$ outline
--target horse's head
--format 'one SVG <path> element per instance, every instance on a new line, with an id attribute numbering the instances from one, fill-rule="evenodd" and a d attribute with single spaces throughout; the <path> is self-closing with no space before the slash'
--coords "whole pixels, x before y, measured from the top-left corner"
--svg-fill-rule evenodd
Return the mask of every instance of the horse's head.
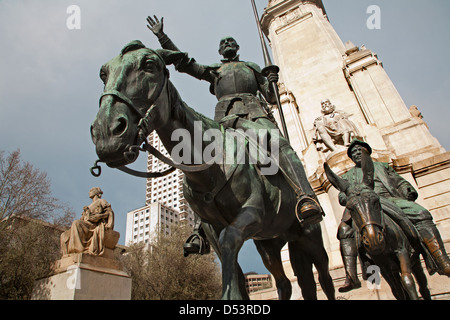
<path id="1" fill-rule="evenodd" d="M 152 50 L 147 48 L 139 41 L 133 41 L 124 47 L 119 55 L 102 66 L 100 72 L 100 77 L 105 84 L 104 91 L 100 99 L 100 107 L 97 115 L 91 127 L 91 134 L 99 160 L 111 167 L 120 167 L 135 161 L 138 155 L 140 145 L 150 132 L 165 124 L 169 120 L 170 111 L 166 89 L 168 84 L 168 71 L 165 65 L 171 63 L 180 57 L 180 53 L 167 50 Z"/>
<path id="2" fill-rule="evenodd" d="M 384 224 L 379 195 L 374 192 L 374 166 L 369 154 L 363 149 L 361 165 L 363 176 L 362 182 L 358 184 L 352 185 L 347 181 L 335 174 L 329 167 L 327 163 L 324 164 L 325 172 L 332 185 L 340 191 L 345 193 L 347 197 L 346 208 L 349 212 L 353 221 L 360 233 L 363 245 L 369 254 L 377 255 L 383 252 L 386 245 L 384 234 Z"/>

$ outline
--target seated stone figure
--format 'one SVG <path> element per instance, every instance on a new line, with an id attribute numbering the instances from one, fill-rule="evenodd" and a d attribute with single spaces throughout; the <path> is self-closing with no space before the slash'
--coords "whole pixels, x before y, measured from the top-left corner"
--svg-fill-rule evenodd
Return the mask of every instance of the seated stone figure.
<path id="1" fill-rule="evenodd" d="M 87 253 L 93 255 L 102 255 L 106 248 L 113 249 L 117 243 L 119 237 L 117 235 L 118 233 L 113 231 L 114 225 L 114 213 L 109 203 L 101 197 L 103 193 L 99 187 L 93 187 L 88 194 L 92 201 L 90 205 L 84 207 L 81 218 L 73 222 L 71 228 L 61 235 L 61 248 L 63 256 L 73 253 Z"/>
<path id="2" fill-rule="evenodd" d="M 345 147 L 349 146 L 353 138 L 361 138 L 357 127 L 348 119 L 349 115 L 342 111 L 337 111 L 335 106 L 328 99 L 321 101 L 321 111 L 323 115 L 317 118 L 314 122 L 315 137 L 312 139 L 316 145 L 317 150 L 322 151 L 326 151 L 327 149 L 333 152 L 337 149 L 337 145 L 341 145 Z"/>

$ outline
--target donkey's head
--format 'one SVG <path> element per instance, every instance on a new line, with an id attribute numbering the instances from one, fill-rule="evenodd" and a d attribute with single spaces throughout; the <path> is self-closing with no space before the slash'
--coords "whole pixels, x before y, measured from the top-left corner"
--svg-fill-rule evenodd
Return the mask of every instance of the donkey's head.
<path id="1" fill-rule="evenodd" d="M 386 244 L 384 233 L 384 224 L 379 195 L 374 192 L 374 164 L 369 154 L 365 148 L 360 146 L 353 147 L 358 149 L 356 153 L 358 153 L 358 163 L 360 160 L 363 175 L 362 181 L 351 184 L 346 180 L 335 174 L 325 162 L 324 166 L 325 172 L 332 185 L 340 191 L 345 193 L 347 198 L 346 207 L 350 214 L 354 223 L 358 229 L 360 233 L 363 245 L 369 254 L 378 255 L 384 251 Z"/>

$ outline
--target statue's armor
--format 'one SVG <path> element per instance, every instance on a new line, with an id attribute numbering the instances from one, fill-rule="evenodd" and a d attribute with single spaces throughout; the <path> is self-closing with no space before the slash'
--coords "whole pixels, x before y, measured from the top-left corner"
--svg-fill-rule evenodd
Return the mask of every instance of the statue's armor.
<path id="1" fill-rule="evenodd" d="M 256 95 L 258 88 L 258 84 L 254 74 L 253 70 L 247 66 L 245 62 L 239 61 L 222 64 L 220 68 L 216 71 L 218 75 L 215 80 L 215 94 L 218 100 L 219 100 L 224 96 L 232 94 L 244 93 L 248 93 Z"/>
<path id="2" fill-rule="evenodd" d="M 264 106 L 265 102 L 256 97 L 259 89 L 259 84 L 254 69 L 249 66 L 248 63 L 241 61 L 234 61 L 221 64 L 220 67 L 213 71 L 215 78 L 212 89 L 218 100 L 215 111 L 215 120 L 219 121 L 227 116 L 234 115 L 246 118 L 253 121 L 258 118 L 267 117 Z"/>
<path id="3" fill-rule="evenodd" d="M 176 70 L 190 75 L 200 80 L 204 80 L 210 83 L 210 92 L 216 96 L 218 100 L 216 107 L 214 120 L 222 124 L 225 128 L 229 127 L 249 129 L 262 128 L 279 130 L 272 115 L 268 113 L 267 102 L 273 104 L 277 102 L 275 93 L 270 90 L 269 83 L 257 64 L 250 62 L 240 61 L 238 55 L 230 59 L 224 57 L 220 64 L 215 64 L 207 66 L 199 64 L 185 53 L 183 58 L 174 63 Z M 302 204 L 302 208 L 307 208 L 301 214 L 310 213 L 322 215 L 323 211 L 315 200 L 306 198 L 310 197 L 317 198 L 307 179 L 302 163 L 293 149 L 284 137 L 280 137 L 280 168 L 284 168 L 287 173 L 296 186 L 295 191 L 301 201 L 309 200 Z M 175 44 L 164 34 L 157 37 L 163 48 L 171 50 L 179 51 Z"/>

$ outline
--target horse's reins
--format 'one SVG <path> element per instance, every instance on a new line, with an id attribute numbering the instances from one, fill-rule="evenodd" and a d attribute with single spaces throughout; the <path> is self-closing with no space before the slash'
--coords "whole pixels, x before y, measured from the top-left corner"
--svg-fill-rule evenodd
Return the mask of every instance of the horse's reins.
<path id="1" fill-rule="evenodd" d="M 129 160 L 131 160 L 136 157 L 136 153 L 140 151 L 146 151 L 153 155 L 161 161 L 172 167 L 162 172 L 143 172 L 134 170 L 124 166 L 116 168 L 128 174 L 144 178 L 158 178 L 170 174 L 176 169 L 188 172 L 199 172 L 207 169 L 213 164 L 203 164 L 193 165 L 177 164 L 167 157 L 162 154 L 155 148 L 147 142 L 147 137 L 150 133 L 146 127 L 152 111 L 156 106 L 154 103 L 144 114 L 127 96 L 116 90 L 112 90 L 103 92 L 98 102 L 100 104 L 104 96 L 111 96 L 123 102 L 132 110 L 140 116 L 140 119 L 138 123 L 138 143 L 129 147 L 127 151 L 124 152 L 124 157 Z M 97 160 L 94 164 L 90 171 L 93 176 L 98 177 L 101 175 L 101 168 L 98 163 L 103 161 Z M 157 101 L 161 95 L 164 88 L 168 91 L 168 86 L 167 86 L 169 75 L 167 68 L 166 67 L 164 74 L 165 74 L 164 85 L 161 87 L 159 92 L 155 101 Z M 164 60 L 155 51 L 155 53 L 165 65 Z M 140 145 L 141 141 L 143 143 L 142 148 Z M 169 92 L 167 95 L 170 98 Z"/>

